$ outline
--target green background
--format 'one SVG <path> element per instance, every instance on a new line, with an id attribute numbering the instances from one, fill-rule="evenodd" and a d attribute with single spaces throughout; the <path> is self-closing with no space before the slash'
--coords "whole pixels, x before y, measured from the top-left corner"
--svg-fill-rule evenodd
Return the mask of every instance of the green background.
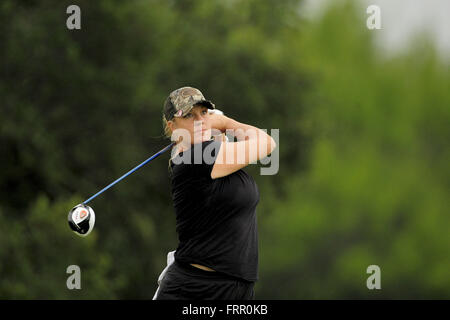
<path id="1" fill-rule="evenodd" d="M 23 1 L 1 0 L 0 5 L 0 244 L 0 299 L 151 299 L 157 287 L 156 279 L 165 265 L 167 252 L 176 249 L 177 239 L 167 168 L 168 154 L 161 156 L 91 202 L 97 219 L 93 233 L 86 238 L 77 237 L 67 226 L 67 211 L 170 143 L 163 136 L 161 105 L 169 92 L 184 85 L 197 87 L 230 118 L 265 129 L 280 129 L 279 143 L 280 167 L 277 176 L 262 176 L 256 164 L 245 168 L 256 180 L 262 197 L 257 209 L 259 228 L 260 279 L 255 286 L 256 299 L 450 299 L 449 164 L 450 77 L 449 62 L 440 57 L 428 35 L 420 34 L 408 49 L 388 58 L 377 51 L 373 31 L 366 29 L 366 10 L 356 2 L 335 1 L 315 20 L 301 18 L 298 0 L 280 1 L 243 0 L 123 1 Z M 67 7 L 76 3 L 81 9 L 81 30 L 66 29 Z M 67 290 L 67 266 L 78 265 L 81 269 L 81 290 Z M 377 264 L 381 270 L 381 290 L 368 290 L 366 268 Z"/>

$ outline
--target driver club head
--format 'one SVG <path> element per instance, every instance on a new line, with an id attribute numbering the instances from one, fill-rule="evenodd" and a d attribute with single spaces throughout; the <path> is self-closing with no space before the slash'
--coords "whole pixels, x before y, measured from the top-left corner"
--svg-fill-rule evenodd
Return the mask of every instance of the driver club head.
<path id="1" fill-rule="evenodd" d="M 94 210 L 90 207 L 86 205 L 82 204 L 78 204 L 69 211 L 68 218 L 68 223 L 70 228 L 78 235 L 82 237 L 86 237 L 90 233 L 94 227 L 95 221 L 95 214 Z"/>

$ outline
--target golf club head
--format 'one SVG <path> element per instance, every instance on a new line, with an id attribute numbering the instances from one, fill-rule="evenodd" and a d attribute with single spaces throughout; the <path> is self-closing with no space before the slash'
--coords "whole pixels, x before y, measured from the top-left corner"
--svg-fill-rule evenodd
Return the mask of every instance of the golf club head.
<path id="1" fill-rule="evenodd" d="M 72 231 L 78 235 L 82 237 L 86 237 L 90 233 L 94 227 L 95 221 L 95 213 L 92 208 L 86 205 L 82 204 L 78 204 L 78 205 L 74 207 L 69 211 L 68 218 L 68 224 Z"/>

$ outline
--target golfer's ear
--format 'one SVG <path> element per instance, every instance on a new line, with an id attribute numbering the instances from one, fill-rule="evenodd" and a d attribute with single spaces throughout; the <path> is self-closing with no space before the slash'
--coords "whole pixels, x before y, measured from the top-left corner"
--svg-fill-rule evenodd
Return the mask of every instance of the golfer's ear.
<path id="1" fill-rule="evenodd" d="M 173 133 L 174 130 L 173 125 L 174 127 L 174 122 L 173 120 L 169 120 L 168 122 L 167 120 L 167 125 L 171 132 Z"/>

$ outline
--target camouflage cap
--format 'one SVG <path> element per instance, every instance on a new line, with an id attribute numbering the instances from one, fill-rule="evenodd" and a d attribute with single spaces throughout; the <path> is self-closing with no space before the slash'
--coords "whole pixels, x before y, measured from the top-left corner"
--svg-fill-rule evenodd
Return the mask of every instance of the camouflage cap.
<path id="1" fill-rule="evenodd" d="M 205 106 L 210 109 L 215 109 L 215 105 L 210 101 L 205 99 L 202 93 L 198 89 L 191 87 L 182 87 L 171 92 L 167 98 L 164 104 L 163 112 L 167 122 L 175 117 L 181 117 L 186 115 L 196 104 L 200 104 Z"/>

